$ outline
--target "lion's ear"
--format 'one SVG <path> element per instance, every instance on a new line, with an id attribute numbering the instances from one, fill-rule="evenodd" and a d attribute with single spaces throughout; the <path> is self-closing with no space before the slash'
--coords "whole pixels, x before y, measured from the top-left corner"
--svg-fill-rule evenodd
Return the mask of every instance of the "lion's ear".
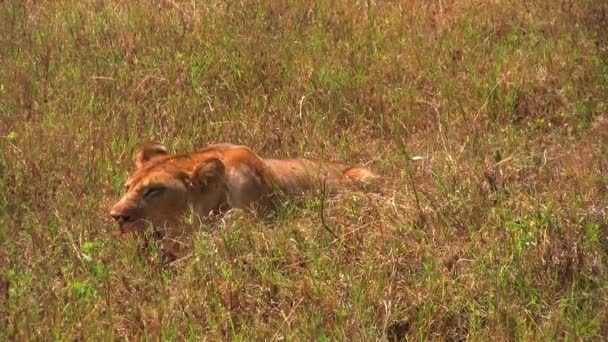
<path id="1" fill-rule="evenodd" d="M 138 152 L 136 158 L 136 165 L 139 169 L 143 164 L 152 159 L 159 156 L 164 155 L 168 153 L 166 148 L 162 144 L 154 142 L 152 142 L 144 145 Z"/>
<path id="2" fill-rule="evenodd" d="M 193 172 L 192 177 L 192 184 L 196 186 L 202 187 L 207 186 L 211 183 L 223 179 L 225 172 L 225 166 L 221 159 L 213 158 L 208 160 Z"/>

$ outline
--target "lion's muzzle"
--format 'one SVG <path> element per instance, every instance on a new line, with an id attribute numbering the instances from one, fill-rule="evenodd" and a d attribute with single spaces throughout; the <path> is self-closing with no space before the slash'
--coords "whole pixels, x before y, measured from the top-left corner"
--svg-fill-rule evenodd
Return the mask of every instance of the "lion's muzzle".
<path id="1" fill-rule="evenodd" d="M 118 224 L 123 225 L 131 222 L 135 220 L 136 219 L 134 214 L 133 211 L 128 208 L 127 208 L 120 202 L 119 202 L 111 209 L 110 214 L 112 217 Z"/>

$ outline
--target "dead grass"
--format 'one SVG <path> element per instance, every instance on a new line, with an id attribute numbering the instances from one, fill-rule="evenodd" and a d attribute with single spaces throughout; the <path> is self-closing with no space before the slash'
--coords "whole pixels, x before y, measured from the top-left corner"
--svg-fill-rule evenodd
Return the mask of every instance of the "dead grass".
<path id="1" fill-rule="evenodd" d="M 409 339 L 606 339 L 607 213 L 606 109 L 608 102 L 606 7 L 601 1 L 394 1 L 230 2 L 132 1 L 128 2 L 68 1 L 37 3 L 11 0 L 0 3 L 0 266 L 0 337 L 7 339 L 196 339 L 398 340 Z M 234 212 L 215 224 L 197 226 L 191 255 L 165 266 L 152 240 L 151 263 L 133 238 L 119 237 L 106 209 L 118 198 L 136 147 L 148 140 L 160 140 L 175 150 L 187 150 L 207 143 L 225 141 L 246 144 L 266 156 L 311 156 L 364 164 L 386 177 L 380 185 L 324 197 L 312 194 L 297 204 L 287 203 L 269 219 L 247 212 Z M 323 206 L 326 229 L 319 219 Z"/>

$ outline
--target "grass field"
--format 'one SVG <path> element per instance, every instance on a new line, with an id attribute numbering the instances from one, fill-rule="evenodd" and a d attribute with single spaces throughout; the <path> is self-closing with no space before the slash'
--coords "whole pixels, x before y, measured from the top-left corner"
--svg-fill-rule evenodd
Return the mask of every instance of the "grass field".
<path id="1" fill-rule="evenodd" d="M 608 3 L 600 0 L 286 1 L 35 1 L 0 0 L 0 340 L 224 339 L 237 340 L 465 340 L 608 339 Z M 152 261 L 148 261 L 135 237 L 120 235 L 107 211 L 121 195 L 138 146 L 158 139 L 174 151 L 188 151 L 212 142 L 244 143 L 266 157 L 309 156 L 368 166 L 384 179 L 368 189 L 342 192 L 326 198 L 313 193 L 298 203 L 287 203 L 268 219 L 246 212 L 232 212 L 219 222 L 197 227 L 190 256 L 172 264 L 163 264 L 152 246 Z M 320 220 L 322 208 L 327 227 Z"/>

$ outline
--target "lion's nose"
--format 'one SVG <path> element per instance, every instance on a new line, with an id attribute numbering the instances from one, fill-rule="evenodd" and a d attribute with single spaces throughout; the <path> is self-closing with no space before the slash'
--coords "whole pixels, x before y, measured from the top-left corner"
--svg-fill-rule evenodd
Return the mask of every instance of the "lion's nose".
<path id="1" fill-rule="evenodd" d="M 110 213 L 114 220 L 120 223 L 124 222 L 128 222 L 130 218 L 131 217 L 123 212 L 121 212 L 114 210 L 113 209 Z"/>

